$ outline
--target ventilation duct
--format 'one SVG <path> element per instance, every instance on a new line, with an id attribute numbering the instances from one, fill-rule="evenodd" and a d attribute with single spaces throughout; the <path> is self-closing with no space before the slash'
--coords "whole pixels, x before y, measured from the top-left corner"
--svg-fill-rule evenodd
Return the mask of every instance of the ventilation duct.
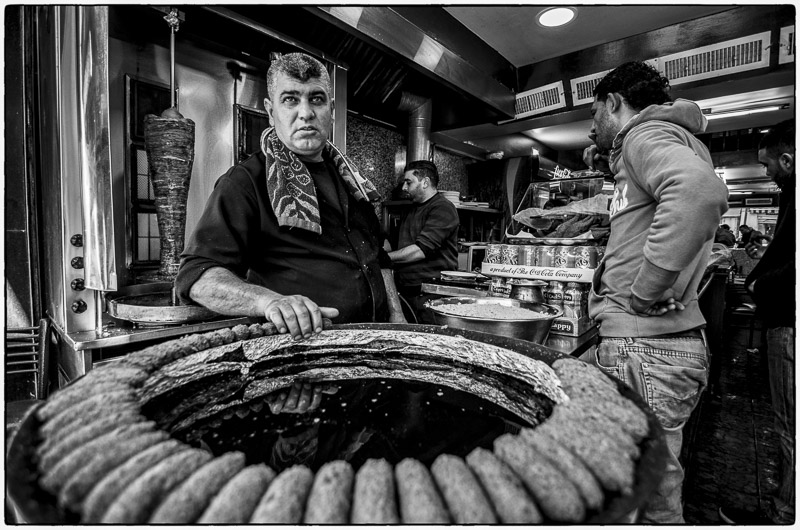
<path id="1" fill-rule="evenodd" d="M 660 71 L 669 79 L 672 86 L 685 83 L 769 66 L 769 59 L 770 31 L 749 36 L 661 57 L 658 59 Z"/>
<path id="2" fill-rule="evenodd" d="M 399 110 L 409 112 L 409 126 L 407 144 L 407 152 L 406 163 L 419 160 L 430 160 L 430 145 L 432 110 L 432 104 L 431 100 L 408 92 L 403 92 L 399 106 Z"/>
<path id="3" fill-rule="evenodd" d="M 611 70 L 605 70 L 605 71 L 573 79 L 570 80 L 571 88 L 572 92 L 573 106 L 592 103 L 594 99 L 594 89 L 599 83 Z"/>
<path id="4" fill-rule="evenodd" d="M 566 102 L 562 80 L 553 83 L 517 94 L 515 100 L 515 115 L 514 119 L 501 121 L 497 124 L 502 124 L 519 119 L 566 107 Z"/>

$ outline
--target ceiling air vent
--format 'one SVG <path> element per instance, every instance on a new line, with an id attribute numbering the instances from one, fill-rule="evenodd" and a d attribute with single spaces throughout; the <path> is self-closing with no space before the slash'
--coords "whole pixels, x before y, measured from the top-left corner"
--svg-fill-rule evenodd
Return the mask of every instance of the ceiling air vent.
<path id="1" fill-rule="evenodd" d="M 779 55 L 779 64 L 794 62 L 795 58 L 795 36 L 794 25 L 790 26 L 784 27 L 780 29 Z"/>
<path id="2" fill-rule="evenodd" d="M 515 115 L 515 119 L 523 118 L 529 116 L 565 107 L 566 105 L 562 80 L 557 82 L 517 94 L 516 98 Z"/>
<path id="3" fill-rule="evenodd" d="M 770 31 L 754 35 L 665 56 L 658 58 L 659 70 L 669 79 L 671 85 L 675 85 L 769 66 L 769 59 Z"/>
<path id="4" fill-rule="evenodd" d="M 596 86 L 610 70 L 605 71 L 589 75 L 573 79 L 570 82 L 571 86 L 573 106 L 591 103 L 594 101 L 593 91 Z"/>
<path id="5" fill-rule="evenodd" d="M 768 197 L 761 198 L 745 198 L 745 206 L 768 206 L 772 205 L 772 198 Z"/>

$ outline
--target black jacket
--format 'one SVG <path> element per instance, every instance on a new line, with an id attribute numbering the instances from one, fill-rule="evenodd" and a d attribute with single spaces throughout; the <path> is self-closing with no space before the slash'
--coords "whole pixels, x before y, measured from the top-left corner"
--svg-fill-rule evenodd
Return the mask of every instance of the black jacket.
<path id="1" fill-rule="evenodd" d="M 175 284 L 181 301 L 190 302 L 189 291 L 194 283 L 206 269 L 218 266 L 230 270 L 240 277 L 285 295 L 298 294 L 307 296 L 319 305 L 338 308 L 340 313 L 334 322 L 342 323 L 365 322 L 384 322 L 388 320 L 388 306 L 381 268 L 391 268 L 391 261 L 383 248 L 379 221 L 372 204 L 357 200 L 349 193 L 331 163 L 307 164 L 314 180 L 318 197 L 322 231 L 321 235 L 297 228 L 279 226 L 267 192 L 264 155 L 259 152 L 231 169 L 218 180 L 199 221 L 183 252 L 181 265 Z"/>
<path id="2" fill-rule="evenodd" d="M 425 256 L 423 260 L 411 263 L 394 265 L 396 280 L 401 287 L 418 287 L 426 280 L 437 279 L 442 271 L 456 269 L 458 265 L 457 239 L 459 224 L 458 212 L 453 204 L 438 193 L 424 203 L 414 205 L 403 215 L 399 230 L 398 249 L 415 244 L 421 249 Z"/>
<path id="3" fill-rule="evenodd" d="M 795 250 L 796 246 L 795 207 L 795 189 L 794 176 L 789 187 L 781 192 L 778 220 L 773 238 L 764 255 L 748 276 L 745 283 L 748 286 L 757 279 L 752 297 L 756 305 L 756 316 L 763 321 L 767 328 L 784 327 L 795 327 Z"/>

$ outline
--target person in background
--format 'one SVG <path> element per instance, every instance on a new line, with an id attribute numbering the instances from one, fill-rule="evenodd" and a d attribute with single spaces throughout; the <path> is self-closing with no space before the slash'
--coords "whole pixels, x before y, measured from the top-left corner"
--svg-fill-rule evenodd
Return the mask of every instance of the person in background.
<path id="1" fill-rule="evenodd" d="M 420 295 L 422 283 L 432 279 L 438 279 L 442 271 L 458 269 L 457 239 L 459 224 L 458 212 L 453 204 L 438 193 L 439 176 L 436 166 L 432 162 L 422 160 L 411 162 L 405 166 L 402 190 L 414 205 L 403 214 L 400 222 L 397 249 L 388 253 L 393 263 L 399 292 L 406 299 L 416 314 L 422 309 Z"/>
<path id="2" fill-rule="evenodd" d="M 759 231 L 752 228 L 745 224 L 739 226 L 740 238 L 735 248 L 745 248 L 752 241 L 760 244 L 763 241 L 769 241 L 770 238 Z"/>
<path id="3" fill-rule="evenodd" d="M 733 524 L 793 524 L 795 519 L 795 383 L 794 344 L 796 316 L 795 294 L 796 280 L 795 254 L 796 248 L 795 157 L 795 132 L 794 119 L 771 128 L 761 140 L 758 151 L 758 161 L 766 167 L 767 174 L 780 189 L 779 213 L 773 238 L 766 248 L 751 240 L 745 249 L 750 258 L 760 259 L 744 282 L 756 305 L 755 315 L 767 329 L 767 361 L 772 404 L 775 417 L 775 429 L 779 442 L 779 481 L 777 494 L 772 497 L 762 513 L 748 513 L 736 508 L 721 507 L 719 511 L 723 521 Z"/>
<path id="4" fill-rule="evenodd" d="M 380 226 L 373 204 L 381 198 L 372 184 L 361 177 L 352 162 L 329 141 L 334 106 L 329 74 L 321 62 L 303 53 L 290 53 L 273 61 L 267 73 L 267 97 L 264 101 L 271 127 L 262 132 L 260 150 L 219 177 L 198 223 L 185 248 L 174 287 L 182 303 L 197 303 L 223 315 L 265 317 L 282 333 L 288 333 L 298 341 L 322 330 L 324 316 L 336 322 L 405 322 L 393 278 L 391 261 L 383 248 Z M 302 412 L 318 406 L 323 388 L 306 384 L 280 395 L 272 411 Z"/>
<path id="5" fill-rule="evenodd" d="M 731 230 L 730 231 L 730 226 L 726 224 L 721 224 L 718 228 L 715 235 L 714 242 L 716 243 L 720 243 L 728 247 L 734 247 L 736 242 L 735 236 Z"/>
<path id="6" fill-rule="evenodd" d="M 750 236 L 753 230 L 752 228 L 745 224 L 741 224 L 739 228 L 739 238 L 736 245 L 737 248 L 745 248 L 745 247 L 749 241 Z"/>
<path id="7" fill-rule="evenodd" d="M 697 104 L 687 100 L 670 101 L 668 80 L 645 62 L 628 62 L 614 69 L 595 86 L 592 108 L 593 125 L 589 136 L 594 144 L 584 151 L 584 160 L 591 169 L 609 167 L 616 184 L 610 207 L 610 235 L 605 255 L 595 271 L 589 301 L 589 314 L 599 326 L 600 344 L 580 357 L 633 387 L 651 407 L 664 429 L 668 454 L 663 480 L 639 515 L 641 522 L 653 524 L 679 524 L 684 522 L 681 495 L 684 473 L 679 461 L 683 428 L 699 401 L 708 379 L 708 352 L 704 331 L 705 321 L 698 304 L 698 287 L 707 265 L 716 230 L 727 207 L 728 188 L 717 175 L 708 149 L 694 136 L 705 129 L 707 122 Z"/>

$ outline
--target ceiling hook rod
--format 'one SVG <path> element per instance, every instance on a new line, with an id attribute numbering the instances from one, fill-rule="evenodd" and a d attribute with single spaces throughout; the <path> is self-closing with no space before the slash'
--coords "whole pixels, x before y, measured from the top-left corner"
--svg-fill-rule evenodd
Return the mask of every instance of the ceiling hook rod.
<path id="1" fill-rule="evenodd" d="M 175 85 L 175 34 L 179 28 L 180 20 L 178 14 L 178 10 L 175 8 L 171 8 L 169 14 L 163 17 L 167 22 L 171 29 L 170 38 L 170 108 L 176 108 Z"/>

